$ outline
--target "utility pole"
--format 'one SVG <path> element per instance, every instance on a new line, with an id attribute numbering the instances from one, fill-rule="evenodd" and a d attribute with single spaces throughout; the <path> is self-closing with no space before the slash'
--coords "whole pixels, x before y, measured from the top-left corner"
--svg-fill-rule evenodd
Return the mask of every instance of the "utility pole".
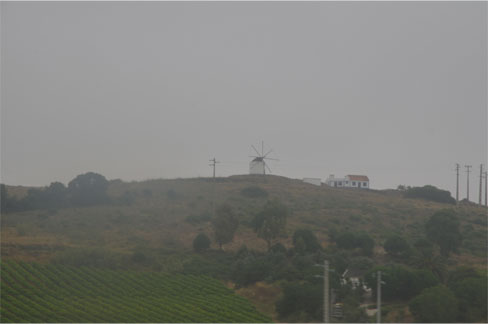
<path id="1" fill-rule="evenodd" d="M 329 264 L 327 260 L 324 260 L 324 323 L 329 323 Z"/>
<path id="2" fill-rule="evenodd" d="M 469 178 L 470 168 L 473 166 L 469 165 L 465 165 L 467 174 L 467 199 L 469 202 Z"/>
<path id="3" fill-rule="evenodd" d="M 456 163 L 456 203 L 460 202 L 459 201 L 459 167 L 460 167 L 458 163 Z"/>
<path id="4" fill-rule="evenodd" d="M 215 157 L 209 161 L 214 163 L 208 165 L 213 166 L 213 176 L 212 195 L 212 204 L 211 202 L 212 210 L 212 217 L 215 217 L 215 168 L 217 163 L 219 163 L 219 161 L 216 161 Z"/>
<path id="5" fill-rule="evenodd" d="M 319 264 L 315 264 L 315 266 L 320 266 L 324 268 L 324 274 L 323 276 L 317 275 L 314 277 L 318 277 L 323 278 L 324 282 L 324 288 L 323 292 L 324 296 L 324 306 L 323 319 L 324 323 L 330 323 L 329 318 L 329 309 L 330 305 L 329 296 L 329 272 L 335 270 L 330 270 L 329 267 L 329 262 L 325 259 L 323 265 Z"/>
<path id="6" fill-rule="evenodd" d="M 482 203 L 482 186 L 483 170 L 483 164 L 480 164 L 480 174 L 479 191 L 479 204 L 481 207 Z"/>
<path id="7" fill-rule="evenodd" d="M 486 171 L 484 172 L 485 184 L 485 206 L 487 206 L 488 208 L 488 188 L 487 184 L 488 178 L 488 171 Z"/>
<path id="8" fill-rule="evenodd" d="M 213 162 L 213 163 L 208 165 L 213 166 L 213 179 L 215 182 L 215 176 L 216 164 L 221 162 L 217 161 L 216 161 L 215 157 L 212 159 L 208 161 Z"/>
<path id="9" fill-rule="evenodd" d="M 377 271 L 377 323 L 381 323 L 381 271 Z"/>

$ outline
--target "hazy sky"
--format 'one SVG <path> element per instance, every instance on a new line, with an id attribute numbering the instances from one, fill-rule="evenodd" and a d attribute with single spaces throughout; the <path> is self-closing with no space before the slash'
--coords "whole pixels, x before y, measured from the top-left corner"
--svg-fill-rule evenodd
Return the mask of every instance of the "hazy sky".
<path id="1" fill-rule="evenodd" d="M 273 148 L 271 156 L 280 160 L 269 164 L 274 174 L 295 178 L 314 177 L 325 179 L 328 175 L 367 174 L 373 188 L 396 188 L 398 184 L 415 185 L 431 184 L 455 192 L 455 163 L 472 165 L 470 197 L 478 201 L 479 164 L 487 161 L 487 2 L 479 2 L 176 2 L 1 2 L 1 181 L 8 184 L 29 185 L 47 185 L 54 180 L 66 183 L 79 174 L 89 171 L 101 173 L 109 179 L 137 180 L 160 178 L 211 176 L 210 158 L 217 157 L 217 176 L 248 173 L 252 144 Z M 461 174 L 461 199 L 466 195 L 466 174 L 463 167 Z"/>

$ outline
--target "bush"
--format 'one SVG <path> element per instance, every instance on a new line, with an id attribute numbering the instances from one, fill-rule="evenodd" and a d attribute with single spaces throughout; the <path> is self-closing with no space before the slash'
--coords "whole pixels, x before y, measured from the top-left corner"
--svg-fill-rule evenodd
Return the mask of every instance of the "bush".
<path id="1" fill-rule="evenodd" d="M 463 322 L 477 322 L 486 321 L 488 315 L 487 280 L 487 276 L 471 276 L 463 278 L 459 277 L 457 278 L 461 279 L 454 282 L 450 281 L 450 286 L 455 295 L 459 300 L 459 316 L 458 321 Z M 464 274 L 468 275 L 470 274 L 466 273 Z"/>
<path id="2" fill-rule="evenodd" d="M 402 237 L 398 235 L 395 235 L 390 237 L 385 241 L 384 246 L 385 251 L 391 256 L 397 258 L 405 258 L 409 256 L 411 248 L 407 241 Z"/>
<path id="3" fill-rule="evenodd" d="M 307 283 L 305 284 L 300 284 L 295 283 L 284 286 L 283 296 L 276 304 L 276 310 L 281 320 L 305 322 L 321 321 L 322 317 L 323 289 L 321 285 L 315 285 Z M 301 314 L 301 316 L 297 316 L 297 314 Z"/>
<path id="4" fill-rule="evenodd" d="M 429 271 L 425 270 L 412 270 L 403 266 L 397 265 L 392 266 L 387 266 L 375 267 L 366 274 L 365 279 L 367 285 L 373 289 L 374 294 L 376 294 L 376 279 L 375 275 L 378 270 L 382 272 L 382 279 L 385 283 L 382 287 L 382 295 L 385 300 L 394 300 L 398 299 L 403 300 L 407 300 L 420 293 L 423 289 L 435 286 L 440 283 L 436 276 Z"/>
<path id="5" fill-rule="evenodd" d="M 211 241 L 210 240 L 207 235 L 206 235 L 203 233 L 199 233 L 195 238 L 193 242 L 193 248 L 195 252 L 202 252 L 210 248 Z"/>
<path id="6" fill-rule="evenodd" d="M 455 211 L 448 209 L 444 210 L 441 210 L 433 214 L 426 224 L 426 235 L 429 240 L 439 245 L 441 254 L 444 258 L 449 256 L 450 252 L 455 252 L 461 244 L 462 238 L 460 232 L 460 222 Z"/>
<path id="7" fill-rule="evenodd" d="M 246 286 L 255 282 L 265 280 L 272 273 L 273 263 L 264 256 L 255 257 L 254 255 L 249 255 L 243 259 L 239 260 L 235 263 L 233 267 L 232 278 L 239 286 Z"/>
<path id="8" fill-rule="evenodd" d="M 456 200 L 452 197 L 449 191 L 439 189 L 434 186 L 428 185 L 421 187 L 416 187 L 410 188 L 405 191 L 404 196 L 408 198 L 416 198 L 443 203 L 456 204 Z"/>
<path id="9" fill-rule="evenodd" d="M 293 242 L 294 246 L 297 251 L 304 250 L 300 252 L 315 252 L 321 249 L 320 243 L 316 237 L 313 232 L 307 229 L 300 229 L 296 230 L 293 236 Z M 299 242 L 303 242 L 303 247 L 301 246 L 297 246 Z"/>
<path id="10" fill-rule="evenodd" d="M 454 294 L 446 287 L 442 285 L 439 285 L 434 287 L 423 290 L 421 294 L 417 296 L 409 303 L 409 307 L 416 320 L 419 322 L 429 323 L 456 322 L 458 315 L 458 301 Z"/>
<path id="11" fill-rule="evenodd" d="M 256 186 L 248 186 L 250 187 L 243 188 L 241 191 L 241 195 L 242 195 L 249 198 L 267 198 L 268 196 L 268 192 L 260 187 Z"/>
<path id="12" fill-rule="evenodd" d="M 185 222 L 186 221 L 189 223 L 195 224 L 204 223 L 210 221 L 212 216 L 211 215 L 209 212 L 202 212 L 201 214 L 195 215 L 190 215 L 185 218 Z"/>
<path id="13" fill-rule="evenodd" d="M 372 256 L 375 243 L 373 239 L 366 233 L 362 232 L 359 233 L 345 232 L 338 235 L 337 234 L 336 243 L 339 248 L 346 249 L 355 249 L 357 248 L 361 250 L 364 255 L 368 256 Z"/>

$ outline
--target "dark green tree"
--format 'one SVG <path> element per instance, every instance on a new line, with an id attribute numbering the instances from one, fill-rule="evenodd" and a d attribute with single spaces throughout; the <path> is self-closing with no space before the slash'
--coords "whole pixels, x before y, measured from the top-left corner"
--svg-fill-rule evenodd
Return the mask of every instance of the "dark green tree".
<path id="1" fill-rule="evenodd" d="M 483 275 L 483 277 L 474 278 L 474 277 L 464 279 L 452 285 L 452 290 L 460 302 L 459 309 L 460 312 L 458 321 L 463 322 L 485 322 L 488 320 L 487 277 Z"/>
<path id="2" fill-rule="evenodd" d="M 360 249 L 364 255 L 370 256 L 372 255 L 375 244 L 374 240 L 366 233 L 364 232 L 355 233 L 351 232 L 344 232 L 337 235 L 335 241 L 337 246 L 342 249 Z"/>
<path id="3" fill-rule="evenodd" d="M 457 322 L 458 312 L 458 301 L 453 292 L 443 285 L 440 285 L 425 289 L 409 303 L 410 310 L 418 322 L 429 323 L 438 323 Z"/>
<path id="4" fill-rule="evenodd" d="M 382 297 L 386 300 L 406 300 L 420 293 L 423 289 L 437 285 L 439 281 L 431 272 L 423 270 L 415 270 L 399 265 L 393 265 L 391 266 L 382 266 L 374 268 L 366 274 L 365 279 L 367 285 L 373 289 L 374 294 L 376 294 L 376 280 L 375 275 L 378 270 L 382 271 L 382 279 L 385 283 L 382 287 Z"/>
<path id="5" fill-rule="evenodd" d="M 286 222 L 288 214 L 288 209 L 280 202 L 276 200 L 267 202 L 262 211 L 257 214 L 254 220 L 254 229 L 258 236 L 266 241 L 268 246 L 268 250 L 269 250 L 273 241 L 281 235 L 284 231 L 286 226 Z"/>
<path id="6" fill-rule="evenodd" d="M 215 217 L 212 219 L 212 223 L 214 231 L 215 240 L 219 245 L 220 249 L 222 249 L 222 245 L 227 243 L 232 242 L 235 233 L 238 227 L 239 222 L 232 207 L 228 204 L 224 204 L 217 208 Z"/>
<path id="7" fill-rule="evenodd" d="M 409 188 L 404 192 L 405 197 L 410 198 L 418 198 L 426 200 L 434 201 L 442 203 L 455 204 L 456 200 L 452 197 L 449 191 L 439 189 L 434 186 L 430 185 L 425 185 L 427 186 Z"/>
<path id="8" fill-rule="evenodd" d="M 411 259 L 410 264 L 416 268 L 430 270 L 441 282 L 445 282 L 447 273 L 447 262 L 446 258 L 439 254 L 439 249 L 436 245 L 436 247 L 427 248 L 423 248 L 419 250 L 416 250 Z"/>
<path id="9" fill-rule="evenodd" d="M 0 184 L 0 212 L 5 212 L 7 204 L 7 192 L 6 185 L 4 184 Z"/>
<path id="10" fill-rule="evenodd" d="M 293 283 L 285 286 L 283 293 L 283 297 L 276 302 L 276 309 L 279 315 L 279 317 L 282 321 L 295 322 L 311 322 L 320 321 L 322 318 L 323 292 L 322 286 L 308 283 L 303 284 Z"/>
<path id="11" fill-rule="evenodd" d="M 195 238 L 193 241 L 193 248 L 195 252 L 202 252 L 208 249 L 209 249 L 211 242 L 207 235 L 206 235 L 203 233 L 199 233 Z"/>
<path id="12" fill-rule="evenodd" d="M 78 176 L 68 183 L 68 189 L 73 205 L 80 206 L 85 206 L 94 205 L 106 202 L 108 199 L 107 192 L 108 186 L 108 182 L 105 177 L 99 174 L 91 172 L 89 172 Z"/>
<path id="13" fill-rule="evenodd" d="M 402 259 L 408 257 L 410 253 L 410 246 L 406 240 L 402 237 L 398 235 L 394 235 L 392 236 L 391 236 L 385 241 L 384 246 L 385 251 L 391 256 L 395 258 L 400 258 Z"/>
<path id="14" fill-rule="evenodd" d="M 317 238 L 311 230 L 305 229 L 300 229 L 296 230 L 293 236 L 293 243 L 297 251 L 301 249 L 302 249 L 302 243 L 304 252 L 315 252 L 321 249 L 320 243 L 319 242 Z M 300 247 L 297 246 L 300 245 Z"/>
<path id="15" fill-rule="evenodd" d="M 432 215 L 426 224 L 426 235 L 428 239 L 437 244 L 440 248 L 440 254 L 447 258 L 451 252 L 455 252 L 460 245 L 462 240 L 460 232 L 460 223 L 454 210 L 441 210 Z"/>
<path id="16" fill-rule="evenodd" d="M 50 186 L 46 188 L 44 192 L 46 197 L 46 201 L 47 207 L 52 208 L 62 207 L 67 205 L 67 193 L 68 193 L 67 189 L 65 185 L 59 182 L 54 182 L 50 184 Z"/>

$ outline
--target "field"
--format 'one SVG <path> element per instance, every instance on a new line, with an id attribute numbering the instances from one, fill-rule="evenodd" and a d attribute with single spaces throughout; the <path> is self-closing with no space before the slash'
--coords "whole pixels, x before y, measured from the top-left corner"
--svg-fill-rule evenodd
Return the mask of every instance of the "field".
<path id="1" fill-rule="evenodd" d="M 246 299 L 237 295 L 217 280 L 204 276 L 180 275 L 169 275 L 161 273 L 148 272 L 115 271 L 90 268 L 79 268 L 57 265 L 42 265 L 34 263 L 3 261 L 1 265 L 1 318 L 2 322 L 216 322 L 270 322 L 270 318 L 258 313 Z"/>

